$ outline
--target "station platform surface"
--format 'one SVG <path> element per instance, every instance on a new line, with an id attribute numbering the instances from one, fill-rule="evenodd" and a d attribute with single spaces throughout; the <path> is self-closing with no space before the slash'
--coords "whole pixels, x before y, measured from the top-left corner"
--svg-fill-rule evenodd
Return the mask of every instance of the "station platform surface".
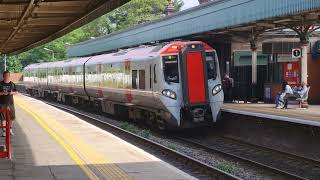
<path id="1" fill-rule="evenodd" d="M 224 103 L 223 108 L 222 106 L 222 111 L 246 115 L 254 116 L 271 119 L 296 123 L 309 125 L 314 126 L 320 126 L 320 105 L 309 105 L 309 107 L 305 109 L 304 108 L 300 108 L 299 109 L 297 105 L 290 105 L 289 104 L 288 109 L 276 109 L 274 104 L 254 103 Z"/>
<path id="2" fill-rule="evenodd" d="M 168 179 L 172 180 L 185 179 L 196 179 L 161 160 L 109 133 L 82 120 L 75 116 L 48 105 L 38 100 L 22 95 L 15 96 L 16 116 L 17 118 L 13 125 L 14 135 L 11 140 L 12 144 L 12 160 L 0 159 L 0 180 L 52 180 L 63 180 L 106 179 L 125 180 L 129 179 L 150 180 L 161 180 Z"/>

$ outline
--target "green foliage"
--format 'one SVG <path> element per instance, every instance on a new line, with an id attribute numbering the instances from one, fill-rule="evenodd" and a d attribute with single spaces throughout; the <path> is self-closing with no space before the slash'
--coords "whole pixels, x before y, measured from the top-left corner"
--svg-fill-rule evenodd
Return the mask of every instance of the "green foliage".
<path id="1" fill-rule="evenodd" d="M 225 161 L 221 161 L 223 162 L 219 162 L 217 165 L 217 168 L 223 171 L 231 174 L 235 174 L 235 173 L 238 169 L 236 165 L 230 162 Z"/>
<path id="2" fill-rule="evenodd" d="M 136 134 L 140 136 L 145 138 L 149 138 L 150 134 L 150 130 L 142 129 L 138 127 L 131 123 L 125 122 L 121 122 L 120 127 L 121 128 L 130 132 L 134 134 Z"/>
<path id="3" fill-rule="evenodd" d="M 158 19 L 164 16 L 166 7 L 168 3 L 167 0 L 131 0 L 130 2 L 109 13 L 98 18 L 86 25 L 80 28 L 75 30 L 64 36 L 46 44 L 30 50 L 21 54 L 8 57 L 8 69 L 15 72 L 20 72 L 22 68 L 28 65 L 33 63 L 53 61 L 67 59 L 67 47 L 73 44 L 80 42 L 85 41 L 91 38 L 102 36 L 114 32 L 124 30 L 131 27 L 151 21 Z M 183 4 L 182 0 L 174 0 L 175 11 L 179 11 Z M 44 49 L 44 48 L 51 49 L 54 53 L 54 59 L 52 59 L 52 52 Z M 3 64 L 2 58 L 0 63 Z M 4 68 L 1 64 L 0 67 Z"/>

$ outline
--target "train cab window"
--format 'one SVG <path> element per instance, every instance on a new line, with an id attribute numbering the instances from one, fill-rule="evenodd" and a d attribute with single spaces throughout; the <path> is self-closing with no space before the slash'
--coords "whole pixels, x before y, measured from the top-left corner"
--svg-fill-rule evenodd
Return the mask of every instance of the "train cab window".
<path id="1" fill-rule="evenodd" d="M 145 86 L 146 83 L 145 76 L 145 70 L 139 70 L 139 89 L 145 90 L 144 89 L 146 88 L 146 84 Z"/>
<path id="2" fill-rule="evenodd" d="M 167 56 L 164 56 L 162 57 L 163 61 L 163 68 L 165 81 L 169 83 L 171 82 L 175 83 L 179 83 L 179 78 L 178 61 L 178 56 L 176 55 L 171 55 Z"/>
<path id="3" fill-rule="evenodd" d="M 137 89 L 137 77 L 138 79 L 137 75 L 138 77 L 137 71 L 138 70 L 132 70 L 132 89 Z"/>
<path id="4" fill-rule="evenodd" d="M 216 57 L 214 52 L 207 52 L 206 55 L 207 69 L 207 73 L 208 79 L 212 79 L 215 80 L 217 76 L 217 67 L 216 60 L 215 56 Z"/>

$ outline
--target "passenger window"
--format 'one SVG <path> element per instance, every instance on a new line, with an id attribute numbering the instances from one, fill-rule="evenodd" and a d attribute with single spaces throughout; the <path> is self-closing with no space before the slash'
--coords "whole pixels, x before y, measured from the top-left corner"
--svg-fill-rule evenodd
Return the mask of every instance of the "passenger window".
<path id="1" fill-rule="evenodd" d="M 146 87 L 145 86 L 146 79 L 145 81 L 145 70 L 139 70 L 139 89 L 143 89 L 143 91 Z"/>
<path id="2" fill-rule="evenodd" d="M 132 89 L 137 89 L 137 70 L 132 70 Z"/>
<path id="3" fill-rule="evenodd" d="M 163 59 L 163 65 L 164 75 L 165 81 L 169 83 L 171 82 L 175 83 L 179 83 L 179 78 L 178 61 L 178 56 L 176 55 L 172 55 L 168 56 L 164 56 Z"/>
<path id="4" fill-rule="evenodd" d="M 216 62 L 215 53 L 213 52 L 208 52 L 206 53 L 207 73 L 208 79 L 212 79 L 215 80 L 217 76 L 217 67 L 216 69 L 217 65 Z"/>

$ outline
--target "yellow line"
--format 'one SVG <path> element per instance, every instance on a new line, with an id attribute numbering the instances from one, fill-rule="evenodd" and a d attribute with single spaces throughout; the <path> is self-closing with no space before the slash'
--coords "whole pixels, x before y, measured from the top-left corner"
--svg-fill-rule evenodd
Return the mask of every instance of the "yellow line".
<path id="1" fill-rule="evenodd" d="M 91 164 L 107 179 L 131 179 L 123 170 L 116 165 L 111 163 L 111 162 L 102 155 L 95 151 L 95 150 L 79 139 L 68 130 L 61 124 L 54 119 L 38 110 L 36 111 L 37 115 L 51 127 L 54 131 L 71 146 L 81 157 Z M 26 102 L 22 100 L 18 99 L 18 104 L 23 104 L 28 107 L 32 107 Z"/>
<path id="2" fill-rule="evenodd" d="M 42 122 L 38 116 L 19 103 L 18 102 L 19 107 L 23 109 L 23 110 L 31 115 L 51 136 L 66 150 L 69 155 L 75 162 L 87 175 L 90 179 L 94 180 L 99 179 L 85 164 L 85 163 L 64 141 L 52 130 L 44 123 Z"/>

